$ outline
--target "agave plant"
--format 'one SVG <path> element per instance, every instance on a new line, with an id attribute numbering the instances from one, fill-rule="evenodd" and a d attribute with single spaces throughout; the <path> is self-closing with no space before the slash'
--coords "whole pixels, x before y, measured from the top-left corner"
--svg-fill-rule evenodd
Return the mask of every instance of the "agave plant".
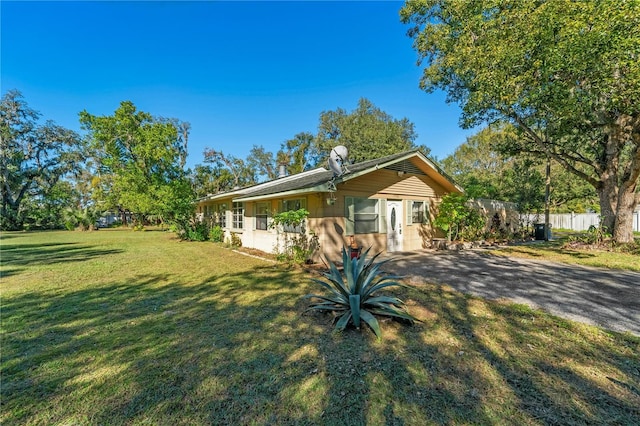
<path id="1" fill-rule="evenodd" d="M 412 323 L 419 320 L 408 313 L 405 308 L 402 300 L 391 296 L 375 295 L 379 290 L 394 286 L 406 287 L 396 280 L 402 277 L 383 274 L 380 267 L 388 261 L 374 262 L 380 253 L 368 258 L 369 249 L 365 250 L 359 258 L 350 259 L 347 251 L 343 246 L 342 253 L 344 269 L 344 274 L 340 272 L 333 262 L 328 261 L 330 269 L 324 276 L 327 280 L 311 279 L 329 291 L 329 295 L 308 294 L 304 298 L 315 299 L 307 310 L 327 311 L 336 313 L 335 321 L 337 330 L 344 330 L 351 321 L 356 328 L 360 328 L 362 320 L 374 331 L 379 340 L 382 335 L 379 323 L 374 315 L 392 317 L 406 320 Z"/>

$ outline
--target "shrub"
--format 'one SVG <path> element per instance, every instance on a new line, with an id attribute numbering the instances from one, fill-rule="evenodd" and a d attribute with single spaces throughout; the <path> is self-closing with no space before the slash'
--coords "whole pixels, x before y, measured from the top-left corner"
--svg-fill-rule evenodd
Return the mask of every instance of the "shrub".
<path id="1" fill-rule="evenodd" d="M 230 243 L 231 247 L 237 248 L 238 247 L 242 247 L 242 242 L 241 238 L 237 233 L 233 232 L 231 232 L 230 235 Z"/>
<path id="2" fill-rule="evenodd" d="M 180 239 L 194 241 L 205 241 L 209 236 L 209 225 L 205 222 L 201 222 L 194 216 L 190 218 L 184 217 L 172 221 L 170 228 L 175 230 Z"/>
<path id="3" fill-rule="evenodd" d="M 612 241 L 611 239 L 612 235 L 607 232 L 607 227 L 603 225 L 604 220 L 601 216 L 600 224 L 597 226 L 592 225 L 588 228 L 587 232 L 576 236 L 571 236 L 567 239 L 569 243 L 574 243 L 576 242 L 588 245 L 611 245 Z"/>
<path id="4" fill-rule="evenodd" d="M 305 209 L 282 212 L 274 215 L 273 220 L 270 226 L 276 229 L 278 235 L 278 239 L 283 236 L 282 248 L 278 242 L 275 250 L 277 259 L 281 261 L 286 261 L 300 264 L 309 262 L 312 256 L 319 249 L 319 238 L 310 230 L 307 234 L 306 226 L 306 222 L 309 212 Z"/>
<path id="5" fill-rule="evenodd" d="M 384 316 L 405 320 L 412 323 L 418 320 L 407 312 L 403 301 L 395 297 L 374 295 L 377 291 L 394 286 L 405 286 L 396 280 L 401 277 L 396 276 L 384 275 L 380 269 L 385 262 L 374 262 L 380 253 L 375 255 L 370 259 L 366 258 L 370 249 L 365 250 L 359 258 L 350 259 L 347 249 L 343 247 L 342 254 L 344 269 L 343 275 L 332 261 L 328 261 L 331 270 L 323 275 L 327 280 L 311 279 L 329 291 L 329 295 L 308 294 L 305 298 L 316 299 L 305 312 L 311 310 L 331 312 L 336 314 L 335 320 L 336 330 L 343 331 L 350 322 L 359 329 L 362 320 L 370 327 L 380 340 L 382 336 L 380 326 L 374 315 Z"/>
<path id="6" fill-rule="evenodd" d="M 211 229 L 209 233 L 209 239 L 213 242 L 220 242 L 220 243 L 224 241 L 224 230 L 218 225 L 214 225 Z"/>
<path id="7" fill-rule="evenodd" d="M 187 236 L 189 240 L 194 241 L 206 241 L 208 237 L 209 233 L 208 227 L 206 223 L 202 222 L 195 222 L 190 228 L 187 232 Z"/>
<path id="8" fill-rule="evenodd" d="M 468 197 L 461 194 L 451 193 L 442 197 L 442 201 L 438 208 L 438 212 L 434 220 L 435 225 L 447 233 L 449 242 L 459 238 L 465 240 L 475 240 L 482 236 L 485 225 L 485 219 L 478 211 L 467 205 Z"/>

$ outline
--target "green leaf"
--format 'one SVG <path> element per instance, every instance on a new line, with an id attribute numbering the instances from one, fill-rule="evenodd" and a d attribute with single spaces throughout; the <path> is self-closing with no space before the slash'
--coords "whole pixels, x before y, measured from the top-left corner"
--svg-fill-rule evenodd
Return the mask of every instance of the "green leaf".
<path id="1" fill-rule="evenodd" d="M 352 312 L 350 310 L 348 311 L 347 311 L 340 317 L 336 323 L 336 327 L 335 328 L 340 331 L 344 330 L 345 328 L 352 316 Z"/>
<path id="2" fill-rule="evenodd" d="M 350 295 L 349 298 L 349 302 L 352 314 L 353 320 L 353 322 L 356 328 L 360 328 L 360 295 L 356 294 L 354 295 Z"/>
<path id="3" fill-rule="evenodd" d="M 382 332 L 380 328 L 379 324 L 377 320 L 371 313 L 366 310 L 362 310 L 361 313 L 361 317 L 374 332 L 379 340 L 382 338 Z"/>

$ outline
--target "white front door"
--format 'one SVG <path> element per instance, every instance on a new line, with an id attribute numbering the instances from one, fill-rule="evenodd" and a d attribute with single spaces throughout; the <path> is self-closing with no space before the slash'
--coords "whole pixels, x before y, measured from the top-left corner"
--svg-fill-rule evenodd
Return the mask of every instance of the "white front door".
<path id="1" fill-rule="evenodd" d="M 403 219 L 404 215 L 403 210 L 403 205 L 402 201 L 387 201 L 387 252 L 403 251 Z"/>

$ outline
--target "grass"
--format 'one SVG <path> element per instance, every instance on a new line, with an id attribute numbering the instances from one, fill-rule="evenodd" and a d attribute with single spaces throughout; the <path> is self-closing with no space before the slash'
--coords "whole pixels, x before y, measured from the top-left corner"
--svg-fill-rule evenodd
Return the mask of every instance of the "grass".
<path id="1" fill-rule="evenodd" d="M 369 330 L 334 333 L 328 317 L 318 314 L 301 315 L 306 306 L 300 296 L 319 289 L 308 283 L 308 273 L 240 255 L 210 243 L 180 243 L 168 233 L 104 230 L 93 232 L 2 233 L 1 424 L 334 424 L 338 425 L 519 424 L 638 424 L 640 417 L 640 338 L 567 321 L 521 305 L 487 301 L 424 282 L 397 292 L 424 323 L 411 326 L 383 321 L 384 340 L 379 342 Z"/>
<path id="2" fill-rule="evenodd" d="M 544 260 L 572 264 L 577 264 L 587 266 L 636 271 L 640 271 L 640 257 L 636 254 L 626 253 L 618 251 L 579 249 L 565 247 L 565 243 L 568 241 L 570 236 L 580 235 L 580 232 L 564 231 L 554 231 L 554 239 L 549 241 L 538 241 L 533 244 L 517 245 L 502 247 L 491 252 L 498 255 Z M 636 239 L 636 244 L 640 240 Z"/>

